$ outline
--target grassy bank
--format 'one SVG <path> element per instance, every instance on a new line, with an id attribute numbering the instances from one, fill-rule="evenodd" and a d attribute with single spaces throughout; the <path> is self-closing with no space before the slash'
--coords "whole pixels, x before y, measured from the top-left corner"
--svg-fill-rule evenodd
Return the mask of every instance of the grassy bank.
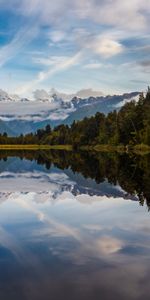
<path id="1" fill-rule="evenodd" d="M 127 151 L 125 146 L 121 146 L 107 145 L 95 145 L 90 146 L 82 146 L 80 149 L 84 151 L 84 150 L 87 151 L 105 152 L 125 152 Z"/>
<path id="2" fill-rule="evenodd" d="M 92 145 L 82 146 L 78 148 L 78 150 L 85 151 L 107 152 L 121 152 L 119 153 L 128 152 L 133 152 L 141 154 L 150 153 L 150 146 L 145 145 L 141 144 L 142 145 L 129 146 L 117 145 L 119 146 L 111 145 Z M 30 145 L 31 144 L 25 145 L 9 145 L 5 144 L 7 145 L 0 145 L 0 150 L 34 150 L 32 151 L 41 150 L 59 150 L 72 151 L 73 149 L 72 145 L 34 145 L 36 144 Z"/>
<path id="3" fill-rule="evenodd" d="M 127 152 L 125 153 L 131 152 L 139 154 L 146 154 L 150 153 L 150 146 L 142 144 L 133 146 L 116 145 L 101 145 L 89 146 L 85 146 L 81 147 L 81 150 L 89 151 L 104 152 L 115 152 L 122 153 Z"/>
<path id="4" fill-rule="evenodd" d="M 142 144 L 134 146 L 134 152 L 138 154 L 142 154 L 140 155 L 145 154 L 146 154 L 150 153 L 150 146 Z"/>
<path id="5" fill-rule="evenodd" d="M 32 151 L 41 150 L 63 150 L 70 151 L 72 150 L 72 146 L 70 145 L 0 145 L 0 150 L 34 150 Z"/>

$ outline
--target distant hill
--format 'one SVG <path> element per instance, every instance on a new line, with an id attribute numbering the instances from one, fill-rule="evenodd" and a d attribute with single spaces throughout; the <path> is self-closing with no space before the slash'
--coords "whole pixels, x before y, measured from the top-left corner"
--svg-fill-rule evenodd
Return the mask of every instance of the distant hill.
<path id="1" fill-rule="evenodd" d="M 14 133 L 12 129 L 11 128 L 10 124 L 9 123 L 7 127 L 7 124 L 5 122 L 0 120 L 0 133 L 4 133 L 5 132 L 10 136 L 14 136 L 15 135 L 15 131 Z"/>
<path id="2" fill-rule="evenodd" d="M 136 100 L 138 99 L 139 93 L 138 92 L 134 92 L 132 93 L 120 95 L 111 96 L 96 98 L 90 101 L 90 99 L 88 99 L 88 104 L 84 105 L 81 105 L 82 101 L 84 101 L 85 100 L 81 100 L 81 104 L 80 101 L 76 111 L 72 112 L 64 121 L 63 123 L 66 124 L 70 125 L 75 120 L 81 120 L 85 117 L 89 117 L 95 115 L 97 111 L 98 112 L 101 112 L 105 114 L 107 114 L 115 109 L 118 110 L 126 103 L 124 102 L 130 102 L 130 101 L 135 99 Z"/>
<path id="3" fill-rule="evenodd" d="M 102 112 L 106 114 L 114 110 L 118 110 L 127 102 L 138 99 L 139 92 L 134 92 L 128 93 L 121 95 L 105 96 L 82 98 L 75 96 L 69 101 L 64 100 L 58 95 L 54 94 L 48 99 L 31 101 L 31 100 L 25 98 L 21 99 L 16 95 L 10 96 L 5 91 L 0 90 L 0 133 L 7 132 L 8 135 L 14 136 L 20 135 L 21 133 L 25 134 L 31 132 L 35 132 L 37 129 L 42 128 L 49 124 L 53 127 L 62 124 L 66 124 L 70 125 L 74 120 L 80 120 L 86 117 L 89 117 L 93 115 L 97 112 Z"/>

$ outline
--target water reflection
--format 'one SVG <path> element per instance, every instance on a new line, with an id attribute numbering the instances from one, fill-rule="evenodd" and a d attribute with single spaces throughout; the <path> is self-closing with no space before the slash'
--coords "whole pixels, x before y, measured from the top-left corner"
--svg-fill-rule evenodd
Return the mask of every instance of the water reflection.
<path id="1" fill-rule="evenodd" d="M 82 152 L 78 153 L 63 151 L 53 151 L 41 151 L 37 152 L 29 151 L 0 151 L 0 179 L 4 189 L 6 178 L 6 184 L 9 177 L 9 185 L 11 190 L 13 185 L 14 189 L 16 189 L 16 184 L 23 191 L 31 191 L 32 189 L 37 192 L 42 189 L 52 193 L 54 198 L 63 191 L 71 191 L 73 195 L 83 194 L 102 196 L 107 196 L 122 197 L 128 199 L 139 200 L 140 204 L 143 205 L 145 201 L 149 209 L 150 205 L 150 155 L 139 156 L 113 153 L 96 153 Z M 27 184 L 23 184 L 25 180 Z M 12 180 L 12 186 L 10 184 Z"/>
<path id="2" fill-rule="evenodd" d="M 98 154 L 63 152 L 56 151 L 54 152 L 0 152 L 0 159 L 0 264 L 0 299 L 28 300 L 69 299 L 95 300 L 100 299 L 109 300 L 124 299 L 149 300 L 150 289 L 148 280 L 150 272 L 149 254 L 150 250 L 150 218 L 146 208 L 149 207 L 150 157 L 146 155 L 142 157 L 112 154 Z M 139 207 L 138 200 L 142 205 L 146 204 L 144 208 Z"/>

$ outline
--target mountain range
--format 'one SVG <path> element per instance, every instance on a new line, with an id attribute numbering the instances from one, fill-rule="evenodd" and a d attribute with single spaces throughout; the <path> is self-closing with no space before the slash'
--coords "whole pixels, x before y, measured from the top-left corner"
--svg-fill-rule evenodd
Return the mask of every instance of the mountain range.
<path id="1" fill-rule="evenodd" d="M 23 133 L 24 134 L 31 132 L 34 132 L 38 129 L 44 127 L 49 124 L 53 127 L 63 123 L 69 125 L 75 120 L 80 120 L 85 117 L 89 117 L 93 115 L 97 112 L 102 112 L 106 114 L 114 110 L 119 110 L 125 103 L 133 100 L 137 101 L 139 97 L 139 92 L 135 92 L 127 93 L 120 95 L 109 95 L 105 96 L 101 94 L 97 96 L 98 92 L 94 92 L 96 96 L 83 97 L 85 95 L 84 90 L 66 97 L 66 94 L 61 94 L 53 90 L 53 93 L 49 94 L 43 90 L 35 92 L 35 100 L 31 100 L 27 98 L 21 98 L 17 95 L 10 95 L 4 91 L 0 89 L 0 133 L 6 133 L 11 136 L 17 136 Z M 79 97 L 80 94 L 82 97 Z"/>

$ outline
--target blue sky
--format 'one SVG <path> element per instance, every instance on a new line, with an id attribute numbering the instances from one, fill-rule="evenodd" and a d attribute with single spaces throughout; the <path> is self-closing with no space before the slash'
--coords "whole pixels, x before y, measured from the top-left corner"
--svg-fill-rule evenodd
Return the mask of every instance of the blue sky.
<path id="1" fill-rule="evenodd" d="M 136 90 L 144 90 L 149 83 L 150 63 L 150 1 L 148 0 L 79 0 L 12 0 L 8 1 L 0 0 L 0 87 L 10 93 L 17 93 L 23 96 L 31 95 L 33 90 L 40 89 L 46 89 L 48 92 L 52 87 L 62 92 L 71 93 L 78 91 L 78 90 L 91 88 L 96 91 L 100 91 L 106 94 L 111 93 L 119 93 Z"/>

